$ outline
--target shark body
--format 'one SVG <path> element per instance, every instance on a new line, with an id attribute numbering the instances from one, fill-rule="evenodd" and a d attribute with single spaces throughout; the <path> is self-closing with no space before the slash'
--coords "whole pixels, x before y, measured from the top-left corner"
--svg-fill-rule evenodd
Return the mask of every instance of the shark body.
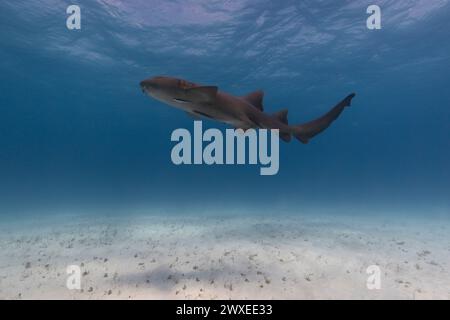
<path id="1" fill-rule="evenodd" d="M 181 79 L 163 76 L 159 76 L 141 81 L 140 85 L 143 92 L 164 103 L 182 110 L 195 117 L 205 117 L 228 124 L 238 129 L 246 130 L 252 128 L 278 129 L 281 140 L 289 142 L 293 136 L 303 143 L 307 143 L 313 137 L 326 129 L 341 113 L 345 107 L 350 106 L 354 93 L 349 95 L 335 106 L 328 112 L 322 116 L 309 122 L 297 125 L 289 125 L 287 118 L 287 108 L 272 114 L 265 113 L 263 107 L 263 91 L 256 91 L 242 97 L 237 97 L 218 90 L 218 86 L 207 86 L 194 83 Z"/>

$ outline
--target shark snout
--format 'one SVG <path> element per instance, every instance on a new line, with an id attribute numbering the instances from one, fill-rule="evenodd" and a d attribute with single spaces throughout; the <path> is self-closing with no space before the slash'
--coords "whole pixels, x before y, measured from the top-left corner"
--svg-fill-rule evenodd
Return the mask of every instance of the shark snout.
<path id="1" fill-rule="evenodd" d="M 140 85 L 141 89 L 144 93 L 150 90 L 155 88 L 156 86 L 156 84 L 154 80 L 152 79 L 147 79 L 142 81 L 141 80 Z"/>
<path id="2" fill-rule="evenodd" d="M 185 89 L 179 85 L 184 82 L 180 79 L 161 76 L 155 76 L 157 77 L 148 78 L 141 81 L 140 84 L 141 89 L 144 93 L 154 97 L 154 96 L 172 98 L 177 95 Z"/>

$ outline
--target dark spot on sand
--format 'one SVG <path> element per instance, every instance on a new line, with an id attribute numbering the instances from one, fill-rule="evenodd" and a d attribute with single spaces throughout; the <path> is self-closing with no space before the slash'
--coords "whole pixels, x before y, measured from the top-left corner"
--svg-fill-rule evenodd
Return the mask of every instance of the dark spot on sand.
<path id="1" fill-rule="evenodd" d="M 313 281 L 312 280 L 311 276 L 314 274 L 309 274 L 305 276 L 304 279 L 309 282 Z"/>
<path id="2" fill-rule="evenodd" d="M 417 254 L 419 257 L 423 257 L 428 255 L 432 253 L 431 252 L 427 250 L 423 250 L 423 251 L 417 253 Z"/>

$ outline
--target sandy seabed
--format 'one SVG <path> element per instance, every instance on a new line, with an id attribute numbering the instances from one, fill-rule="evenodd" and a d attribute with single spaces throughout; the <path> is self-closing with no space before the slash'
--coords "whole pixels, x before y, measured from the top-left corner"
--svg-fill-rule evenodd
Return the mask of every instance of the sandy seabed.
<path id="1" fill-rule="evenodd" d="M 407 220 L 399 218 L 368 218 L 326 215 L 316 216 L 289 215 L 273 217 L 267 216 L 171 216 L 138 214 L 130 216 L 109 216 L 66 215 L 56 218 L 49 216 L 29 218 L 0 222 L 0 299 L 450 299 L 450 219 L 425 219 Z M 82 273 L 80 290 L 69 290 L 66 286 L 68 275 L 65 271 L 69 265 L 79 265 Z M 381 289 L 367 289 L 367 268 L 372 265 L 379 265 Z"/>

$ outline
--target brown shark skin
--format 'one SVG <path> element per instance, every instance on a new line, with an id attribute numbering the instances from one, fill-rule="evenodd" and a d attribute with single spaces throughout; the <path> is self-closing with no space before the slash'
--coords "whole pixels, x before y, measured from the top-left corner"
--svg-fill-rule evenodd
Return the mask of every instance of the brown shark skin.
<path id="1" fill-rule="evenodd" d="M 280 137 L 285 141 L 290 141 L 292 135 L 303 143 L 308 143 L 309 139 L 326 129 L 341 113 L 345 107 L 350 106 L 354 93 L 349 95 L 335 106 L 326 114 L 316 119 L 306 123 L 298 125 L 289 125 L 284 122 L 282 118 L 262 112 L 262 92 L 254 92 L 251 98 L 241 97 L 237 97 L 221 91 L 215 86 L 205 86 L 197 84 L 181 79 L 163 76 L 159 76 L 141 81 L 140 85 L 143 92 L 156 99 L 164 103 L 187 112 L 193 115 L 206 117 L 221 122 L 226 123 L 236 128 L 241 128 L 245 130 L 251 128 L 278 129 L 280 133 Z"/>

